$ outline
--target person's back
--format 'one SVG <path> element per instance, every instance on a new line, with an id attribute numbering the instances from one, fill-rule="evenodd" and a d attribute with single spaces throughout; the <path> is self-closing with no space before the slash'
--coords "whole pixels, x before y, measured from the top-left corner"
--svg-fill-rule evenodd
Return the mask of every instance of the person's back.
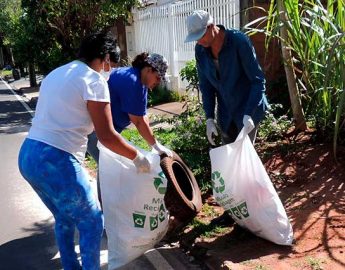
<path id="1" fill-rule="evenodd" d="M 113 123 L 116 130 L 120 132 L 131 123 L 129 116 L 131 114 L 141 116 L 146 114 L 147 98 L 147 87 L 141 83 L 140 76 L 140 70 L 132 67 L 124 67 L 115 69 L 111 74 L 108 82 L 110 93 L 111 103 L 111 107 L 113 118 Z"/>
<path id="2" fill-rule="evenodd" d="M 89 67 L 83 62 L 77 60 L 71 62 L 52 71 L 42 82 L 35 116 L 32 123 L 32 126 L 29 132 L 28 138 L 35 139 L 49 144 L 67 152 L 71 153 L 80 160 L 83 160 L 86 149 L 87 135 L 93 131 L 93 125 L 90 116 L 85 105 L 86 98 L 91 99 L 88 94 L 96 96 L 99 101 L 106 100 L 104 89 L 106 86 L 106 81 L 100 74 Z"/>

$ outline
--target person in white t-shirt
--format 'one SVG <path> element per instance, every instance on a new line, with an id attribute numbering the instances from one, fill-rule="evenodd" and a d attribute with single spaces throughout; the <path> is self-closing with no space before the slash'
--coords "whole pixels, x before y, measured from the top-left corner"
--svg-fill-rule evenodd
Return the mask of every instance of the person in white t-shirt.
<path id="1" fill-rule="evenodd" d="M 100 33 L 89 35 L 81 44 L 79 54 L 79 59 L 57 68 L 47 75 L 42 82 L 36 112 L 29 133 L 20 150 L 18 162 L 20 171 L 22 175 L 37 193 L 55 217 L 55 234 L 61 257 L 62 264 L 64 269 L 82 269 L 74 249 L 74 232 L 76 227 L 79 231 L 80 239 L 79 243 L 83 270 L 100 269 L 100 244 L 104 225 L 102 213 L 97 203 L 97 199 L 91 189 L 87 174 L 81 164 L 84 158 L 87 144 L 87 135 L 95 130 L 99 141 L 109 149 L 133 161 L 139 172 L 148 172 L 150 168 L 150 163 L 143 155 L 130 145 L 114 130 L 111 113 L 109 91 L 106 79 L 111 70 L 111 66 L 116 64 L 119 58 L 116 42 L 111 35 Z"/>

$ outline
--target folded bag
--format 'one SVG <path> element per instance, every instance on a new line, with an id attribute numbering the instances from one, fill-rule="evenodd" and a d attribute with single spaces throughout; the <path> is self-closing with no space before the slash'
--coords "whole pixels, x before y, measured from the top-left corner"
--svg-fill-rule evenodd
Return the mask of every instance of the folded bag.
<path id="1" fill-rule="evenodd" d="M 246 132 L 242 129 L 235 142 L 216 148 L 210 150 L 210 154 L 212 171 L 212 180 L 213 194 L 218 204 L 222 206 L 233 218 L 237 224 L 249 230 L 256 235 L 280 245 L 291 245 L 293 240 L 293 230 L 280 199 L 259 157 Z"/>
<path id="2" fill-rule="evenodd" d="M 137 149 L 145 155 L 150 162 L 151 166 L 151 173 L 138 173 L 136 168 L 131 160 L 112 152 L 98 142 L 98 148 L 100 149 L 99 166 L 99 174 L 101 190 L 103 210 L 108 244 L 108 269 L 116 269 L 126 264 L 140 256 L 150 249 L 163 238 L 167 231 L 169 218 L 165 205 L 164 200 L 167 184 L 167 180 L 160 166 L 160 158 L 158 154 L 143 151 L 142 149 Z"/>

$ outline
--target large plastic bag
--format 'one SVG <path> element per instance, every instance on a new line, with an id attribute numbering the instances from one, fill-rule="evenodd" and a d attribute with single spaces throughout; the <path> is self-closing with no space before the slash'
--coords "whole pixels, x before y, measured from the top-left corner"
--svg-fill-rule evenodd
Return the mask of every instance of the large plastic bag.
<path id="1" fill-rule="evenodd" d="M 150 161 L 152 169 L 150 173 L 138 173 L 132 161 L 114 153 L 98 143 L 98 148 L 100 149 L 99 168 L 99 174 L 101 190 L 103 210 L 108 244 L 108 269 L 115 269 L 130 262 L 141 255 L 146 251 L 154 247 L 154 245 L 162 239 L 167 232 L 169 216 L 164 203 L 164 195 L 166 191 L 167 184 L 167 180 L 160 166 L 160 159 L 159 154 L 149 153 L 139 149 Z"/>
<path id="2" fill-rule="evenodd" d="M 233 218 L 239 225 L 246 228 L 258 236 L 281 245 L 291 245 L 293 240 L 293 233 L 292 228 L 283 206 L 271 182 L 267 173 L 248 136 L 243 128 L 235 142 L 210 150 L 211 163 L 212 167 L 212 179 L 213 193 L 218 204 L 222 206 Z"/>

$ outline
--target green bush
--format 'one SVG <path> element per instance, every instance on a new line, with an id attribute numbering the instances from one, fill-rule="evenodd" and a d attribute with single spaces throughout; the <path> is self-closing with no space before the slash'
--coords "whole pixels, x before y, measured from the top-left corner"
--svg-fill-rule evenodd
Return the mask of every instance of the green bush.
<path id="1" fill-rule="evenodd" d="M 205 116 L 201 106 L 195 99 L 191 98 L 186 103 L 187 108 L 182 114 L 169 119 L 163 118 L 157 120 L 160 121 L 164 121 L 170 124 L 168 128 L 160 128 L 154 129 L 154 134 L 160 142 L 176 152 L 186 163 L 191 169 L 203 193 L 207 191 L 211 188 L 210 176 L 211 178 L 211 170 L 209 154 L 209 145 L 206 136 Z M 146 143 L 139 134 L 136 129 L 129 129 L 122 132 L 122 135 L 136 145 L 147 150 L 149 149 Z"/>
<path id="2" fill-rule="evenodd" d="M 168 89 L 164 86 L 160 86 L 162 85 L 158 86 L 151 91 L 148 92 L 148 106 L 152 106 L 164 103 L 176 101 L 180 101 L 180 96 L 177 91 L 173 91 Z"/>
<path id="3" fill-rule="evenodd" d="M 270 110 L 266 112 L 265 118 L 261 122 L 258 131 L 258 137 L 263 140 L 268 141 L 274 141 L 282 139 L 287 132 L 290 127 L 293 126 L 292 120 L 285 114 L 278 113 L 284 107 L 280 104 L 270 104 Z"/>

